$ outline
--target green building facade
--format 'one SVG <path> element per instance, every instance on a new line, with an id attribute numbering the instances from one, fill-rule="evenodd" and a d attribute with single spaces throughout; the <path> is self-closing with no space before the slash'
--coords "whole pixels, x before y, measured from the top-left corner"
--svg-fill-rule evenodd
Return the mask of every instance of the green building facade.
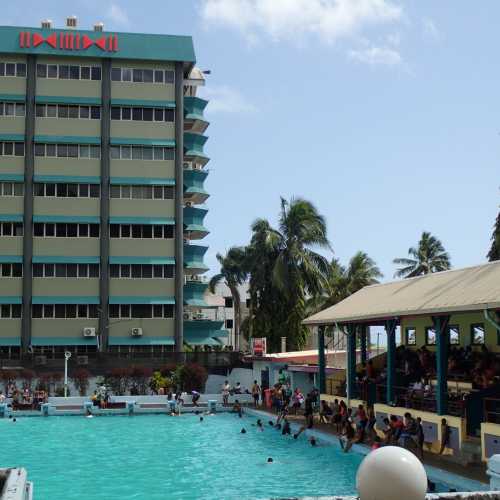
<path id="1" fill-rule="evenodd" d="M 208 270 L 202 260 L 207 248 L 200 243 L 208 233 L 203 221 L 208 210 L 200 206 L 209 196 L 204 187 L 208 158 L 204 152 L 208 123 L 203 115 L 207 101 L 196 96 L 197 87 L 204 82 L 203 75 L 195 66 L 195 56 L 191 37 L 105 32 L 98 25 L 94 31 L 77 30 L 71 17 L 66 30 L 53 29 L 48 23 L 41 28 L 0 27 L 0 349 L 3 357 L 15 358 L 24 353 L 54 356 L 68 349 L 78 354 L 99 352 L 159 353 L 183 350 L 185 345 L 220 345 L 225 334 L 221 322 L 207 320 L 203 313 L 205 284 L 200 275 Z"/>

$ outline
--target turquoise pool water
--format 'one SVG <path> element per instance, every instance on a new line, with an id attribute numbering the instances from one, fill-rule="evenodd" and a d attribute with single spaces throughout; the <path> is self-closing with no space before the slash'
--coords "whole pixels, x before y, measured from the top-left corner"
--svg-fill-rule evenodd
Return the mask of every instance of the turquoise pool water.
<path id="1" fill-rule="evenodd" d="M 2 442 L 0 466 L 21 466 L 27 468 L 29 477 L 35 483 L 35 500 L 89 500 L 95 498 L 110 500 L 137 499 L 266 499 L 277 497 L 355 494 L 355 473 L 363 457 L 356 453 L 345 454 L 335 445 L 311 447 L 304 436 L 294 440 L 269 427 L 260 433 L 252 424 L 257 420 L 249 415 L 241 419 L 231 414 L 219 414 L 215 416 L 205 416 L 202 423 L 194 414 L 174 417 L 160 415 L 150 416 L 113 416 L 88 419 L 81 417 L 21 418 L 15 423 L 6 419 L 0 420 Z M 271 465 L 266 463 L 268 456 L 275 460 Z M 247 434 L 239 433 L 242 427 L 246 428 Z"/>

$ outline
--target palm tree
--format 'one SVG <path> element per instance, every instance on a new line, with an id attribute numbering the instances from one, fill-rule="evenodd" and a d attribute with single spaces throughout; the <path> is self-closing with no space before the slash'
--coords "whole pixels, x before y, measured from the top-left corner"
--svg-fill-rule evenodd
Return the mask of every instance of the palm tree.
<path id="1" fill-rule="evenodd" d="M 221 267 L 220 272 L 211 278 L 209 284 L 209 289 L 211 293 L 215 293 L 215 288 L 219 283 L 224 282 L 229 289 L 233 300 L 234 316 L 235 349 L 240 349 L 241 304 L 241 299 L 238 287 L 244 283 L 247 277 L 245 269 L 245 249 L 238 247 L 231 247 L 225 256 L 218 253 L 216 257 Z"/>
<path id="2" fill-rule="evenodd" d="M 451 268 L 450 257 L 440 240 L 433 236 L 428 232 L 423 232 L 417 248 L 411 246 L 408 251 L 410 258 L 395 258 L 392 263 L 402 266 L 395 273 L 395 277 L 399 277 L 408 278 L 447 270 Z"/>
<path id="3" fill-rule="evenodd" d="M 500 211 L 497 217 L 496 221 L 491 239 L 492 240 L 491 247 L 487 256 L 487 257 L 490 262 L 500 260 Z"/>
<path id="4" fill-rule="evenodd" d="M 310 202 L 299 198 L 288 201 L 282 198 L 278 229 L 274 229 L 265 221 L 259 221 L 253 226 L 258 230 L 254 235 L 267 254 L 272 256 L 270 296 L 280 295 L 282 325 L 280 329 L 288 339 L 289 347 L 293 349 L 300 348 L 304 345 L 308 332 L 306 327 L 301 323 L 305 316 L 305 304 L 307 295 L 316 295 L 320 293 L 325 283 L 328 270 L 328 261 L 321 255 L 315 252 L 312 247 L 331 248 L 327 238 L 326 224 L 324 219 Z"/>
<path id="5" fill-rule="evenodd" d="M 347 267 L 342 266 L 337 259 L 333 259 L 329 266 L 326 285 L 321 295 L 313 296 L 308 302 L 308 307 L 310 314 L 314 313 L 331 306 L 341 301 L 366 286 L 379 283 L 379 280 L 383 275 L 373 259 L 368 256 L 365 252 L 359 251 L 351 258 Z"/>

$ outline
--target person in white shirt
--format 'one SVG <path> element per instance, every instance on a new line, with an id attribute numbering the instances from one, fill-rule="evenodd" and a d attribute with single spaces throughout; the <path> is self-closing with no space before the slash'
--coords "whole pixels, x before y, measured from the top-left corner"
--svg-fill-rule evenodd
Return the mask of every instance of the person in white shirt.
<path id="1" fill-rule="evenodd" d="M 222 393 L 223 401 L 223 405 L 225 406 L 229 405 L 228 400 L 230 393 L 230 386 L 228 381 L 226 380 L 222 387 Z"/>

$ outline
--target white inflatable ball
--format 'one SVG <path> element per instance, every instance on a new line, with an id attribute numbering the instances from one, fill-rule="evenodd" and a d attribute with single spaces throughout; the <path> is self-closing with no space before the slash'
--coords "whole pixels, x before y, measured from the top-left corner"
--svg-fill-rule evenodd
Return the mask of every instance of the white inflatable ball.
<path id="1" fill-rule="evenodd" d="M 356 484 L 360 500 L 425 500 L 427 488 L 427 477 L 424 467 L 417 457 L 408 450 L 393 446 L 386 446 L 370 452 L 364 459 L 357 471 Z"/>

